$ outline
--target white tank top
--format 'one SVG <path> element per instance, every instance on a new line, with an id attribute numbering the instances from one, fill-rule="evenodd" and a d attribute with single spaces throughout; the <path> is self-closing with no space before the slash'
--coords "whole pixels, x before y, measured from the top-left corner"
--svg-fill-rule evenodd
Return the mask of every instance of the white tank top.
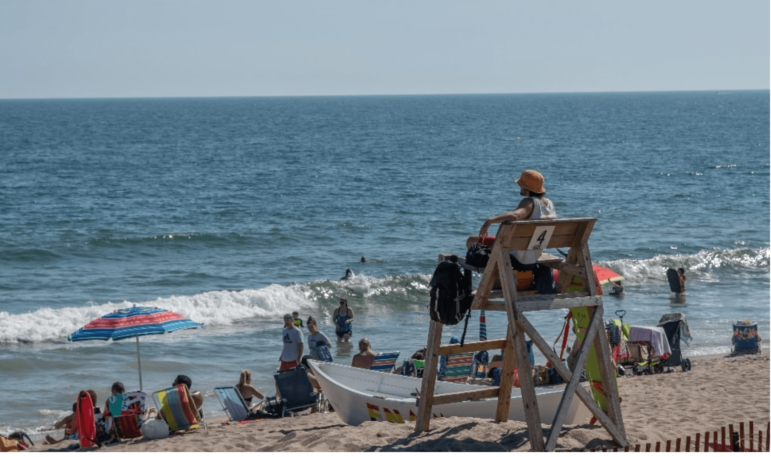
<path id="1" fill-rule="evenodd" d="M 557 218 L 557 214 L 552 202 L 547 199 L 548 204 L 544 203 L 541 198 L 531 197 L 534 207 L 532 214 L 527 220 L 548 220 Z M 530 250 L 528 251 L 512 251 L 517 260 L 523 264 L 532 264 L 536 263 L 538 258 L 542 255 L 543 250 Z"/>

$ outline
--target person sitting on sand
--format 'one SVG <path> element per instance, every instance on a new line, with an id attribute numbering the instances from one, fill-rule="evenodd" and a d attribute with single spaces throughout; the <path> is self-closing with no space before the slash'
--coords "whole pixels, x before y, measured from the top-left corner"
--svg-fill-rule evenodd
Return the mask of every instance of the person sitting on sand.
<path id="1" fill-rule="evenodd" d="M 72 414 L 70 414 L 61 420 L 55 423 L 54 428 L 57 429 L 64 428 L 64 437 L 58 440 L 54 438 L 49 434 L 46 435 L 43 444 L 48 445 L 56 444 L 66 440 L 78 440 L 77 430 L 73 430 L 73 423 L 76 419 L 77 402 L 72 404 Z"/>
<path id="2" fill-rule="evenodd" d="M 122 382 L 114 382 L 111 387 L 111 397 L 116 395 L 125 393 L 125 388 Z M 109 398 L 105 404 L 104 416 L 109 416 Z"/>
<path id="3" fill-rule="evenodd" d="M 235 387 L 239 392 L 249 407 L 255 398 L 263 400 L 264 396 L 258 389 L 251 385 L 252 376 L 250 370 L 243 370 L 240 374 L 239 381 Z"/>
<path id="4" fill-rule="evenodd" d="M 369 370 L 371 367 L 377 354 L 371 350 L 371 345 L 370 341 L 366 338 L 362 338 L 359 342 L 359 347 L 360 353 L 353 356 L 352 365 L 354 367 L 365 369 Z"/>
<path id="5" fill-rule="evenodd" d="M 72 413 L 54 424 L 55 429 L 64 428 L 64 438 L 57 440 L 50 435 L 46 435 L 44 444 L 55 444 L 65 440 L 78 440 L 78 424 L 76 410 L 77 412 L 77 401 L 73 404 Z M 94 390 L 90 389 L 86 391 L 90 396 L 94 410 L 94 414 L 97 419 L 101 418 L 101 410 L 96 406 L 97 396 Z"/>
<path id="6" fill-rule="evenodd" d="M 195 406 L 201 417 L 203 417 L 202 405 L 204 400 L 203 396 L 199 391 L 191 392 L 192 382 L 191 378 L 186 375 L 181 374 L 176 377 L 172 383 L 172 387 L 176 387 L 181 384 L 185 385 Z M 161 414 L 161 412 L 150 406 L 145 412 L 144 419 L 146 421 L 152 418 L 164 420 Z"/>
<path id="7" fill-rule="evenodd" d="M 338 342 L 349 342 L 352 336 L 352 323 L 354 320 L 354 313 L 352 309 L 348 307 L 347 299 L 341 298 L 339 302 L 339 306 L 333 313 L 333 321 L 335 322 L 336 328 L 335 332 L 337 336 Z"/>

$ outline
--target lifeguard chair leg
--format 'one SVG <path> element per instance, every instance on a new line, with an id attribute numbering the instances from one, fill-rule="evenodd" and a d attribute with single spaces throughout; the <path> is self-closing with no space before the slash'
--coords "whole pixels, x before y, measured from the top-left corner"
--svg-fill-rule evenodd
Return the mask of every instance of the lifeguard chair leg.
<path id="1" fill-rule="evenodd" d="M 418 413 L 416 421 L 415 431 L 420 432 L 425 432 L 429 430 L 434 393 L 438 370 L 438 357 L 436 353 L 441 344 L 442 329 L 443 325 L 441 323 L 431 320 L 429 328 L 429 335 L 427 343 L 426 357 L 424 367 L 421 390 L 421 396 L 418 400 Z"/>

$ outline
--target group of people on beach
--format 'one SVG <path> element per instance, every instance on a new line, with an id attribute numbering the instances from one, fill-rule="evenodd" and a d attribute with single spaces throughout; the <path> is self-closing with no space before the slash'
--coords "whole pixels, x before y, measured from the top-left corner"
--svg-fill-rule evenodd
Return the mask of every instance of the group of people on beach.
<path id="1" fill-rule="evenodd" d="M 332 346 L 330 339 L 320 331 L 316 319 L 310 315 L 304 323 L 297 311 L 283 316 L 284 325 L 282 331 L 283 346 L 279 359 L 278 371 L 289 370 L 301 365 L 305 366 L 310 380 L 315 389 L 322 390 L 307 360 L 331 361 L 329 350 Z M 477 234 L 467 239 L 467 248 L 479 243 L 490 247 L 495 240 L 495 236 L 487 235 L 491 225 L 511 221 L 557 219 L 557 214 L 553 202 L 545 197 L 544 178 L 539 172 L 525 169 L 515 181 L 519 186 L 522 199 L 515 210 L 497 215 L 486 219 Z M 354 311 L 350 308 L 346 298 L 339 298 L 339 305 L 332 313 L 337 343 L 349 343 L 353 335 Z M 243 370 L 235 387 L 249 406 L 266 397 L 253 384 L 250 370 Z M 512 266 L 516 270 L 537 272 L 537 261 L 544 249 L 512 251 Z M 54 425 L 56 429 L 64 428 L 64 437 L 58 440 L 47 434 L 45 444 L 54 444 L 66 439 L 77 439 L 78 427 L 75 403 L 72 413 Z M 354 355 L 351 366 L 369 370 L 377 355 L 372 349 L 370 341 L 363 337 L 358 343 L 359 353 Z M 97 405 L 97 394 L 92 390 L 88 390 L 98 420 L 110 415 L 108 405 L 102 411 Z M 193 382 L 187 375 L 178 375 L 171 385 L 185 384 L 190 392 Z M 485 364 L 492 374 L 497 365 L 501 364 L 502 356 L 497 356 Z M 112 395 L 125 393 L 122 382 L 115 382 L 111 388 Z M 623 294 L 624 288 L 620 281 L 612 282 L 612 294 Z M 203 402 L 203 396 L 197 392 L 190 393 L 199 410 Z M 681 290 L 685 292 L 685 277 L 683 268 L 678 268 Z M 352 280 L 355 276 L 351 269 L 347 269 L 341 281 Z M 144 417 L 159 417 L 159 413 L 153 408 L 148 408 Z M 423 354 L 419 350 L 413 358 L 422 359 Z M 304 341 L 303 327 L 309 332 Z M 366 257 L 361 257 L 361 263 L 367 262 Z"/>
<path id="2" fill-rule="evenodd" d="M 100 408 L 98 401 L 97 393 L 92 389 L 84 390 L 90 398 L 97 427 L 97 440 L 102 443 L 107 443 L 118 438 L 107 425 L 110 415 L 109 398 L 104 404 L 104 408 Z M 78 400 L 72 406 L 72 413 L 54 424 L 54 429 L 64 429 L 64 434 L 62 438 L 58 439 L 48 434 L 44 440 L 44 444 L 50 445 L 59 443 L 66 440 L 77 440 L 79 435 L 79 425 L 77 412 Z M 202 408 L 204 397 L 200 392 L 192 391 L 192 381 L 189 376 L 182 374 L 176 376 L 171 386 L 175 387 L 183 383 L 191 395 L 194 405 L 202 416 L 203 412 Z M 123 382 L 114 382 L 111 387 L 111 398 L 117 395 L 126 393 Z M 151 418 L 161 419 L 161 414 L 153 407 L 145 409 L 143 420 L 145 421 Z"/>

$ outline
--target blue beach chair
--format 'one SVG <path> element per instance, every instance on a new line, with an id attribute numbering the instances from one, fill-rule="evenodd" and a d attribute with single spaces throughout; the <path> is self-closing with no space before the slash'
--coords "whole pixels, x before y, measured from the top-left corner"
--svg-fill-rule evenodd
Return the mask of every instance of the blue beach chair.
<path id="1" fill-rule="evenodd" d="M 400 352 L 396 351 L 397 352 L 385 353 L 379 353 L 375 358 L 370 369 L 376 371 L 387 373 L 391 373 L 393 371 Z"/>
<path id="2" fill-rule="evenodd" d="M 216 387 L 214 390 L 217 397 L 231 421 L 238 422 L 248 419 L 249 409 L 239 391 L 233 387 Z"/>
<path id="3" fill-rule="evenodd" d="M 291 414 L 319 405 L 319 395 L 315 393 L 304 365 L 300 365 L 292 369 L 276 372 L 274 376 L 275 381 L 283 401 L 282 417 L 288 413 Z"/>

